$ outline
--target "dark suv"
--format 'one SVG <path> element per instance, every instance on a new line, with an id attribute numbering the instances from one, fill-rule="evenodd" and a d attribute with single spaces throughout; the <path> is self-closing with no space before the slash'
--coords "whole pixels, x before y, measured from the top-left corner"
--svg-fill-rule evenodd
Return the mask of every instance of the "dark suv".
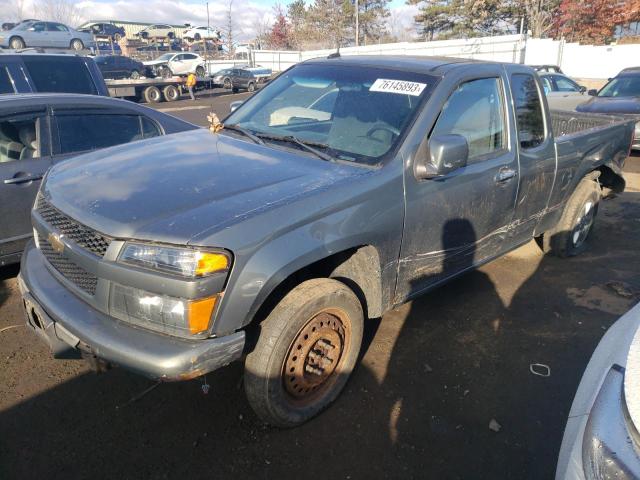
<path id="1" fill-rule="evenodd" d="M 72 55 L 57 54 L 18 53 L 16 54 L 0 54 L 0 95 L 22 93 L 76 93 L 109 96 L 107 88 L 99 69 L 91 58 Z"/>
<path id="2" fill-rule="evenodd" d="M 221 86 L 226 89 L 231 89 L 235 94 L 241 89 L 251 92 L 255 91 L 259 82 L 252 72 L 248 70 L 240 68 L 224 69 L 213 76 L 214 84 Z"/>
<path id="3" fill-rule="evenodd" d="M 79 31 L 87 32 L 100 37 L 106 37 L 111 38 L 115 41 L 118 42 L 121 38 L 125 37 L 125 32 L 124 28 L 115 25 L 110 23 L 94 23 L 90 24 L 86 24 L 79 28 Z"/>
<path id="4" fill-rule="evenodd" d="M 129 78 L 133 79 L 137 79 L 141 76 L 149 76 L 150 73 L 145 65 L 140 62 L 128 57 L 119 55 L 102 55 L 96 57 L 94 59 L 104 78 L 107 79 L 125 79 Z"/>

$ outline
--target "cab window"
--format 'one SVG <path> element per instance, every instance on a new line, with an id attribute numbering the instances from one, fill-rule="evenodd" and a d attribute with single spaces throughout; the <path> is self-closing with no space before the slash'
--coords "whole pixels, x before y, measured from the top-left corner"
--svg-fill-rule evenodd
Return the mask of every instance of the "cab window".
<path id="1" fill-rule="evenodd" d="M 514 74 L 511 79 L 511 87 L 514 104 L 516 111 L 518 136 L 521 148 L 526 149 L 535 148 L 544 142 L 545 138 L 544 120 L 541 101 L 535 79 L 531 74 Z"/>

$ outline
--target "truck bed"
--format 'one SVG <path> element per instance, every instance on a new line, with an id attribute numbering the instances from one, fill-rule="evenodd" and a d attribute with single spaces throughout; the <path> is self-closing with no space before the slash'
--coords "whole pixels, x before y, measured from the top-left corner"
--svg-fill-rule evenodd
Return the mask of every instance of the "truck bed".
<path id="1" fill-rule="evenodd" d="M 610 115 L 586 113 L 556 110 L 551 110 L 550 112 L 552 123 L 552 130 L 557 141 L 564 141 L 562 137 L 585 133 L 585 135 L 587 131 L 600 130 L 619 123 L 625 123 L 629 121 L 628 117 Z"/>

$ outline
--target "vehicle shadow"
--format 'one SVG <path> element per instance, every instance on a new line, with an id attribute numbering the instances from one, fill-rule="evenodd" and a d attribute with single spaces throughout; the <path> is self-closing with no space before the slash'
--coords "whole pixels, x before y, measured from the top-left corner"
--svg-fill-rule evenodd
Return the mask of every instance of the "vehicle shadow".
<path id="1" fill-rule="evenodd" d="M 8 285 L 8 281 L 13 278 L 17 277 L 19 270 L 19 264 L 14 264 L 16 265 L 11 265 L 0 267 L 0 307 L 6 302 L 10 295 L 10 291 Z"/>
<path id="2" fill-rule="evenodd" d="M 368 339 L 374 338 L 339 401 L 317 418 L 295 429 L 281 430 L 264 426 L 251 412 L 242 388 L 242 366 L 240 362 L 206 376 L 210 392 L 203 395 L 200 381 L 156 385 L 152 382 L 118 368 L 99 376 L 85 372 L 0 411 L 0 478 L 181 478 L 288 478 L 315 475 L 340 478 L 552 478 L 566 418 L 583 369 L 604 331 L 636 297 L 622 299 L 606 285 L 612 280 L 624 282 L 640 293 L 640 260 L 636 254 L 640 245 L 640 222 L 624 222 L 625 218 L 640 218 L 640 194 L 630 192 L 603 209 L 585 255 L 567 260 L 542 255 L 531 245 L 461 277 L 385 315 L 383 322 L 372 322 Z M 533 362 L 550 366 L 550 377 L 534 376 L 529 369 Z M 72 361 L 58 361 L 54 375 L 68 379 Z M 34 357 L 32 375 L 37 378 L 41 364 L 55 361 Z M 497 432 L 488 428 L 492 419 L 501 426 Z M 468 238 L 476 238 L 469 223 Z"/>

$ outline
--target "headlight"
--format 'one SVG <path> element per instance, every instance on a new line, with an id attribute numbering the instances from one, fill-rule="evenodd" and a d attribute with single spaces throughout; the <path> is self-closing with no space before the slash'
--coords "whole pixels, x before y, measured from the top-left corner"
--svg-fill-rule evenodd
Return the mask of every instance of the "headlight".
<path id="1" fill-rule="evenodd" d="M 188 338 L 206 332 L 209 328 L 213 311 L 218 299 L 218 295 L 201 299 L 191 300 L 155 294 L 142 290 L 113 283 L 111 289 L 109 304 L 110 315 L 123 321 L 146 328 L 164 333 Z"/>
<path id="2" fill-rule="evenodd" d="M 198 278 L 221 272 L 228 271 L 231 261 L 229 254 L 221 251 L 205 251 L 196 249 L 168 246 L 127 243 L 119 258 L 120 262 L 167 273 L 178 275 L 189 278 Z"/>

